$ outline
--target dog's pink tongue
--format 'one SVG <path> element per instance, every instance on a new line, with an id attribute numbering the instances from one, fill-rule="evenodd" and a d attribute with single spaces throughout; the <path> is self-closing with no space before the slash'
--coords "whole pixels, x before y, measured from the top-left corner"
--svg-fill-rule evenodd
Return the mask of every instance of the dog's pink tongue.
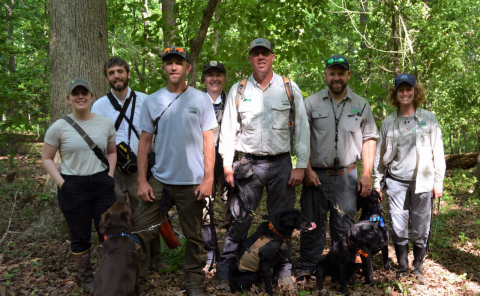
<path id="1" fill-rule="evenodd" d="M 315 222 L 312 222 L 312 227 L 310 228 L 308 228 L 308 230 L 312 230 L 316 228 L 316 226 Z"/>

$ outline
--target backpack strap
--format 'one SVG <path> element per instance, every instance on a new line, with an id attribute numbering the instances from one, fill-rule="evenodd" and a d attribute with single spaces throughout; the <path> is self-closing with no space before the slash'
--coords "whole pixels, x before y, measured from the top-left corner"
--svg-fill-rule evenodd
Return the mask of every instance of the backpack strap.
<path id="1" fill-rule="evenodd" d="M 240 82 L 237 89 L 237 93 L 235 99 L 235 105 L 237 109 L 241 98 L 243 97 L 247 82 L 248 81 L 247 78 L 245 78 L 240 81 Z"/>
<path id="2" fill-rule="evenodd" d="M 293 139 L 295 128 L 295 111 L 294 98 L 294 94 L 292 89 L 292 85 L 290 79 L 282 76 L 284 84 L 286 94 L 287 94 L 290 104 L 290 109 L 288 125 L 289 126 L 290 138 L 291 155 L 294 155 L 294 148 Z"/>

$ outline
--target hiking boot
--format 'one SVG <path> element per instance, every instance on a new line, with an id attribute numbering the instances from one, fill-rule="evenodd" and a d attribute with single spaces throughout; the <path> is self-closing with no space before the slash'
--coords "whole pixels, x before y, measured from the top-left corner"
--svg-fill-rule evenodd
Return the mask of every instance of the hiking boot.
<path id="1" fill-rule="evenodd" d="M 414 260 L 413 262 L 414 272 L 414 276 L 418 279 L 418 283 L 422 285 L 424 284 L 423 263 L 426 252 L 426 248 L 421 248 L 415 245 L 413 247 Z"/>
<path id="2" fill-rule="evenodd" d="M 396 256 L 397 256 L 398 268 L 397 274 L 397 278 L 404 278 L 406 273 L 408 270 L 408 242 L 407 244 L 402 246 L 397 244 L 394 244 Z"/>
<path id="3" fill-rule="evenodd" d="M 77 271 L 79 277 L 81 281 L 83 289 L 89 293 L 93 293 L 94 280 L 93 271 L 91 266 L 90 253 L 90 249 L 88 251 L 82 254 L 73 254 L 73 257 Z"/>
<path id="4" fill-rule="evenodd" d="M 224 293 L 229 293 L 231 292 L 230 285 L 228 279 L 224 278 L 219 278 L 218 277 L 216 286 L 217 290 L 219 290 Z"/>
<path id="5" fill-rule="evenodd" d="M 278 280 L 278 286 L 282 289 L 286 290 L 287 291 L 299 291 L 299 288 L 296 286 L 295 281 L 292 276 L 286 276 L 288 277 L 283 277 Z"/>
<path id="6" fill-rule="evenodd" d="M 187 288 L 186 291 L 187 296 L 203 296 L 205 295 L 202 288 L 200 287 L 190 287 L 192 288 Z"/>

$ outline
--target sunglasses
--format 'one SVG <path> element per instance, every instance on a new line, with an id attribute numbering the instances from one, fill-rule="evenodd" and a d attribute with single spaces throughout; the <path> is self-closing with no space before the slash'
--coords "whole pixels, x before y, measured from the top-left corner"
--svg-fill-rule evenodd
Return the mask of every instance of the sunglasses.
<path id="1" fill-rule="evenodd" d="M 331 58 L 327 60 L 326 61 L 326 66 L 333 65 L 331 64 L 338 63 L 347 63 L 346 59 L 342 58 Z"/>
<path id="2" fill-rule="evenodd" d="M 179 53 L 183 53 L 186 51 L 182 48 L 178 47 L 174 48 L 167 48 L 164 50 L 164 54 L 175 52 Z"/>

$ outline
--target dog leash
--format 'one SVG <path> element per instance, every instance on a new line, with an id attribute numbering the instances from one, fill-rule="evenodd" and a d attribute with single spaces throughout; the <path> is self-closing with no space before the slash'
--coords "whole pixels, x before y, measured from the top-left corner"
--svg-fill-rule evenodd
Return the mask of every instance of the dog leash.
<path id="1" fill-rule="evenodd" d="M 177 215 L 187 207 L 193 203 L 193 202 L 197 201 L 197 197 L 200 195 L 198 193 L 194 198 L 193 200 L 192 200 L 179 210 L 168 218 L 164 220 L 160 223 L 155 225 L 153 225 L 146 229 L 131 232 L 132 234 L 139 233 L 143 232 L 150 231 L 162 225 Z"/>

